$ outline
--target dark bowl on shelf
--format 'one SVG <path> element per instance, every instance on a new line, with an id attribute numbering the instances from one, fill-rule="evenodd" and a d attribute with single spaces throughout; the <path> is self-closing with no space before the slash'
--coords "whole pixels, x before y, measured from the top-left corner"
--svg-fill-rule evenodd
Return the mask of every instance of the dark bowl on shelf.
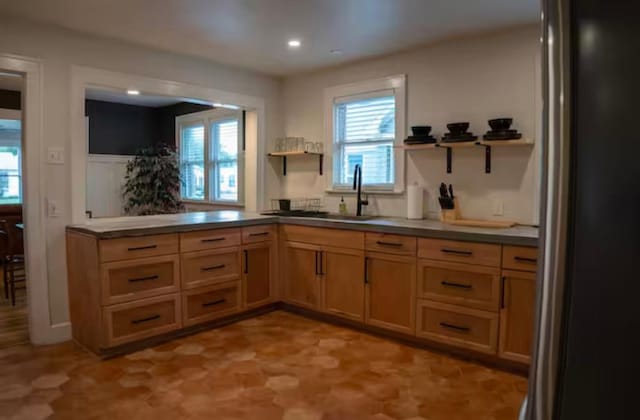
<path id="1" fill-rule="evenodd" d="M 423 137 L 429 136 L 430 133 L 432 128 L 431 126 L 412 126 L 411 129 L 414 136 L 425 136 Z"/>
<path id="2" fill-rule="evenodd" d="M 447 124 L 447 128 L 449 129 L 450 133 L 454 135 L 459 134 L 465 133 L 469 127 L 470 123 L 468 122 L 459 122 L 455 123 L 451 123 Z"/>
<path id="3" fill-rule="evenodd" d="M 492 119 L 488 121 L 489 126 L 495 131 L 505 130 L 509 129 L 513 122 L 513 118 L 495 118 L 497 119 Z"/>

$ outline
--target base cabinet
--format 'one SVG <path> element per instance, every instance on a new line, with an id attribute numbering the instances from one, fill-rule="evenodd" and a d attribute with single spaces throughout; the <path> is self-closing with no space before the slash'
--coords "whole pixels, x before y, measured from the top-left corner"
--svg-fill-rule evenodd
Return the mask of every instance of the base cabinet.
<path id="1" fill-rule="evenodd" d="M 532 272 L 524 272 L 503 270 L 503 285 L 500 314 L 500 334 L 498 355 L 502 358 L 529 364 L 534 326 L 534 309 L 536 282 L 536 274 Z"/>
<path id="2" fill-rule="evenodd" d="M 295 304 L 310 308 L 319 308 L 320 301 L 319 296 L 320 251 L 320 247 L 312 245 L 293 242 L 284 242 L 284 266 L 283 270 L 285 285 L 285 296 L 288 301 Z"/>
<path id="3" fill-rule="evenodd" d="M 364 274 L 365 270 L 364 263 L 364 251 L 360 250 L 333 248 L 325 248 L 322 252 L 321 257 L 322 263 L 321 282 L 323 290 L 323 307 L 324 311 L 347 318 L 359 321 L 364 321 L 365 291 Z"/>
<path id="4" fill-rule="evenodd" d="M 415 307 L 416 261 L 414 257 L 410 257 L 388 254 L 371 252 L 366 254 L 365 274 L 366 292 L 365 323 L 372 325 L 413 335 L 415 331 Z"/>
<path id="5" fill-rule="evenodd" d="M 244 295 L 244 308 L 252 308 L 266 304 L 272 301 L 274 282 L 276 275 L 276 263 L 277 259 L 276 242 L 266 242 L 243 246 L 243 275 L 242 275 Z"/>

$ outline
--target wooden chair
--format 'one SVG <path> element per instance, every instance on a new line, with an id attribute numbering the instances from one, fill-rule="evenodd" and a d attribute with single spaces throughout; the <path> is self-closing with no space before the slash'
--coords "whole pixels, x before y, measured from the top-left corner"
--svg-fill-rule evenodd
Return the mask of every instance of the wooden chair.
<path id="1" fill-rule="evenodd" d="M 16 253 L 17 245 L 16 240 L 11 233 L 10 226 L 6 220 L 0 220 L 0 249 L 2 253 L 3 280 L 5 291 L 5 298 L 11 298 L 11 305 L 16 306 L 16 290 L 22 289 L 26 289 L 26 280 L 24 259 L 24 255 Z M 17 287 L 17 283 L 25 283 L 24 287 Z"/>

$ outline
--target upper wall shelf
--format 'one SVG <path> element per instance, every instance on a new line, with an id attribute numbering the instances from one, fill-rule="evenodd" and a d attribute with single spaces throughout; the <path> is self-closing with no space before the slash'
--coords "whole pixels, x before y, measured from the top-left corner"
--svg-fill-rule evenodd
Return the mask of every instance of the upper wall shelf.
<path id="1" fill-rule="evenodd" d="M 482 140 L 467 142 L 457 142 L 445 143 L 443 142 L 427 144 L 407 145 L 399 146 L 397 147 L 408 151 L 438 149 L 446 149 L 447 155 L 447 173 L 452 173 L 452 149 L 463 148 L 485 147 L 485 173 L 491 173 L 491 151 L 492 147 L 532 146 L 534 142 L 520 138 L 519 140 L 495 140 L 491 141 L 487 140 Z"/>
<path id="2" fill-rule="evenodd" d="M 292 157 L 308 155 L 313 155 L 318 156 L 319 162 L 319 174 L 322 175 L 323 173 L 323 153 L 312 152 L 304 151 L 293 151 L 289 152 L 275 152 L 267 154 L 270 157 L 278 157 L 282 158 L 282 165 L 283 175 L 286 176 L 287 174 L 287 158 Z"/>

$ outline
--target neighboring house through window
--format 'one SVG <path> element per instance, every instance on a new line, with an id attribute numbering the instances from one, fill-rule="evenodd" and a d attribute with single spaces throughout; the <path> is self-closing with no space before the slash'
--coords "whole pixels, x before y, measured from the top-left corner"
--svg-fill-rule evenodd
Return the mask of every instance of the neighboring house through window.
<path id="1" fill-rule="evenodd" d="M 243 198 L 242 184 L 243 166 L 241 153 L 242 123 L 241 111 L 220 110 L 216 109 L 182 116 L 176 118 L 176 124 L 179 136 L 179 148 L 182 182 L 181 195 L 183 200 L 229 204 L 242 204 Z"/>
<path id="2" fill-rule="evenodd" d="M 0 204 L 18 204 L 22 203 L 22 169 L 21 126 L 20 111 L 4 110 L 0 115 Z"/>
<path id="3" fill-rule="evenodd" d="M 404 188 L 404 154 L 394 146 L 401 145 L 404 139 L 405 97 L 405 77 L 402 75 L 329 88 L 325 91 L 325 100 L 329 117 L 327 132 L 331 134 L 333 170 L 329 190 L 342 191 L 352 189 L 355 165 L 360 165 L 363 172 L 363 185 L 366 190 L 374 192 L 402 192 Z"/>

